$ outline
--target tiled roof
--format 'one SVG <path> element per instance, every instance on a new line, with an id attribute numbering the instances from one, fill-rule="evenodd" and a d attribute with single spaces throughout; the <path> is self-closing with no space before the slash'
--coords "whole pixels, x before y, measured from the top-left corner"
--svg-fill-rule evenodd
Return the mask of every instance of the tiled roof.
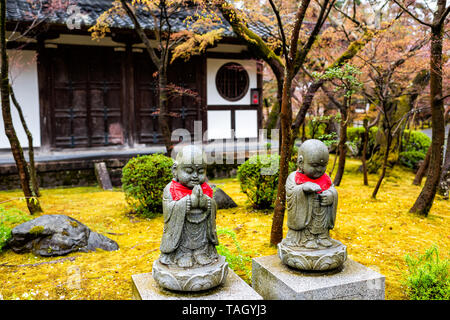
<path id="1" fill-rule="evenodd" d="M 46 22 L 61 25 L 66 25 L 70 18 L 74 13 L 79 15 L 82 19 L 81 26 L 88 27 L 94 25 L 97 19 L 102 13 L 111 7 L 113 0 L 86 0 L 70 1 L 77 7 L 68 7 L 62 10 L 49 10 L 45 7 L 48 5 L 48 0 L 7 0 L 6 14 L 7 20 L 14 22 L 39 20 L 45 19 Z M 171 16 L 170 21 L 173 31 L 185 29 L 185 19 L 189 16 L 193 14 L 193 10 L 182 10 Z M 132 22 L 127 15 L 119 16 L 115 15 L 113 23 L 109 27 L 116 28 L 130 29 L 134 27 Z M 152 30 L 154 27 L 154 22 L 149 13 L 140 10 L 137 15 L 139 22 L 144 29 Z M 221 24 L 215 25 L 214 28 L 221 28 L 225 29 L 224 36 L 234 37 L 235 34 L 226 20 L 223 18 Z M 261 36 L 266 37 L 269 35 L 265 26 L 252 24 L 248 27 Z"/>

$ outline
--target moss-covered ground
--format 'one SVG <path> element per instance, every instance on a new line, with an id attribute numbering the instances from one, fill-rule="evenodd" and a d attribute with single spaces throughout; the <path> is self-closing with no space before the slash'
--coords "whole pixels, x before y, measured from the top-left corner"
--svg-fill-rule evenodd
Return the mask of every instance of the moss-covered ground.
<path id="1" fill-rule="evenodd" d="M 159 245 L 163 227 L 162 216 L 148 220 L 128 214 L 124 196 L 120 189 L 107 192 L 95 187 L 43 189 L 41 203 L 46 214 L 65 214 L 77 219 L 92 229 L 105 235 L 118 242 L 120 250 L 112 252 L 98 250 L 92 253 L 73 253 L 65 257 L 42 258 L 29 254 L 17 254 L 8 249 L 0 254 L 0 298 L 7 299 L 131 299 L 131 275 L 151 271 L 153 261 L 159 257 Z M 386 276 L 386 299 L 406 299 L 401 282 L 403 273 L 407 270 L 404 258 L 407 253 L 423 252 L 435 243 L 444 257 L 450 252 L 450 202 L 437 198 L 427 219 L 407 212 L 420 192 L 421 187 L 411 185 L 414 174 L 397 166 L 385 180 L 376 201 L 370 197 L 378 176 L 369 175 L 370 186 L 363 186 L 362 174 L 358 172 L 359 160 L 349 160 L 341 186 L 337 188 L 339 193 L 339 209 L 336 226 L 330 235 L 347 245 L 350 258 L 380 272 Z M 221 244 L 236 254 L 236 249 L 229 231 L 235 232 L 237 240 L 245 254 L 244 266 L 238 267 L 236 273 L 250 283 L 251 257 L 276 254 L 276 248 L 269 245 L 272 212 L 254 211 L 246 205 L 246 197 L 240 190 L 238 179 L 225 179 L 212 181 L 224 189 L 238 204 L 239 208 L 220 210 L 217 215 L 217 228 L 222 231 L 220 237 Z M 23 196 L 19 190 L 0 192 L 0 205 L 6 208 L 15 207 L 27 213 L 25 203 L 19 200 L 6 201 Z"/>

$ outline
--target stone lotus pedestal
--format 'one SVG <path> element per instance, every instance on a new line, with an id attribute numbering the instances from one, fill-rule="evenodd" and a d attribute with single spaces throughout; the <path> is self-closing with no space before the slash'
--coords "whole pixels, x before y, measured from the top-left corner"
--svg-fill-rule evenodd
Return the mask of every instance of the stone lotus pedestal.
<path id="1" fill-rule="evenodd" d="M 206 290 L 213 288 L 223 283 L 226 279 L 229 270 L 228 265 L 223 256 L 219 256 L 216 262 L 212 264 L 196 268 L 186 268 L 170 267 L 161 263 L 159 259 L 154 262 L 153 267 L 152 274 L 156 282 L 161 286 L 169 290 L 184 291 L 192 292 Z"/>
<path id="2" fill-rule="evenodd" d="M 159 285 L 152 276 L 152 273 L 147 273 L 132 275 L 133 299 L 138 300 L 262 300 L 262 297 L 243 280 L 230 269 L 227 267 L 227 277 L 223 283 L 211 289 L 192 292 L 187 292 L 167 290 Z"/>
<path id="3" fill-rule="evenodd" d="M 379 273 L 356 262 L 350 259 L 346 260 L 341 268 L 334 271 L 322 272 L 304 272 L 290 268 L 282 263 L 277 255 L 271 255 L 252 259 L 252 286 L 264 299 L 271 300 L 384 300 L 385 296 L 385 277 Z"/>
<path id="4" fill-rule="evenodd" d="M 346 246 L 339 241 L 332 239 L 330 239 L 332 246 L 326 248 L 316 249 L 311 249 L 292 247 L 286 245 L 282 242 L 278 244 L 278 256 L 283 263 L 295 269 L 307 271 L 324 271 L 336 269 L 343 265 L 347 258 Z"/>

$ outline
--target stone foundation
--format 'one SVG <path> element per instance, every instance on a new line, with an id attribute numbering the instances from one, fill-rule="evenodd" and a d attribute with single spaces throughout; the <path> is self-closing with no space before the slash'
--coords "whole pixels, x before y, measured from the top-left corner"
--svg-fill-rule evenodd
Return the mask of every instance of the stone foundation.
<path id="1" fill-rule="evenodd" d="M 124 165 L 128 162 L 129 158 L 123 158 L 121 159 L 108 159 L 57 161 L 53 162 L 41 162 L 36 164 L 39 186 L 43 188 L 63 187 L 93 186 L 97 185 L 97 180 L 94 167 L 95 163 L 100 162 L 105 162 L 107 168 L 111 179 L 113 186 L 117 187 L 121 187 L 122 169 Z M 2 164 L 0 167 L 0 190 L 7 190 L 20 189 L 20 184 L 17 169 L 15 164 Z"/>
<path id="2" fill-rule="evenodd" d="M 218 286 L 210 290 L 194 292 L 184 292 L 167 290 L 158 285 L 152 276 L 152 273 L 147 273 L 132 275 L 132 281 L 133 299 L 138 300 L 262 300 L 262 297 L 257 293 L 243 280 L 230 269 L 228 269 L 228 275 L 224 284 Z"/>
<path id="3" fill-rule="evenodd" d="M 260 257 L 252 259 L 252 286 L 264 299 L 271 300 L 384 300 L 385 296 L 385 277 L 377 272 L 358 263 L 350 259 L 346 260 L 341 268 L 331 272 L 302 272 L 291 268 L 283 264 L 275 254 L 271 256 Z"/>

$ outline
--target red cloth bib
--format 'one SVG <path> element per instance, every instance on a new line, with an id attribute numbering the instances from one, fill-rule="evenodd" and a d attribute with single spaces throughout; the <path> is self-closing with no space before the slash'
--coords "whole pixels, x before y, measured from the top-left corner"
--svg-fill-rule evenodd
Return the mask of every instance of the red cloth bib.
<path id="1" fill-rule="evenodd" d="M 317 179 L 312 179 L 307 176 L 304 174 L 297 171 L 295 177 L 295 181 L 298 185 L 302 184 L 306 182 L 312 182 L 320 186 L 322 190 L 316 193 L 320 193 L 330 188 L 332 184 L 332 182 L 329 176 L 325 173 L 320 177 Z"/>
<path id="2" fill-rule="evenodd" d="M 170 188 L 170 190 L 173 200 L 177 201 L 189 194 L 190 196 L 192 193 L 192 189 L 190 189 L 179 183 L 174 180 L 173 179 Z M 210 197 L 211 199 L 213 196 L 213 190 L 206 182 L 201 185 L 201 186 L 203 193 Z"/>

